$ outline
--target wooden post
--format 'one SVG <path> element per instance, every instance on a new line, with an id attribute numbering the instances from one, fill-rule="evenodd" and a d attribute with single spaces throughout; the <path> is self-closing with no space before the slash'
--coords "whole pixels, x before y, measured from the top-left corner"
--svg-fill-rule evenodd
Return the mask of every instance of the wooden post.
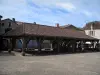
<path id="1" fill-rule="evenodd" d="M 74 39 L 72 42 L 72 52 L 75 52 L 75 43 L 76 43 Z"/>
<path id="2" fill-rule="evenodd" d="M 25 56 L 25 49 L 27 44 L 26 43 L 26 39 L 24 38 L 22 38 L 23 43 L 22 44 L 22 56 Z"/>
<path id="3" fill-rule="evenodd" d="M 11 46 L 10 44 L 11 49 L 8 50 L 8 51 L 10 54 L 12 50 L 13 51 L 15 47 L 16 43 L 16 39 L 14 38 L 10 39 Z"/>
<path id="4" fill-rule="evenodd" d="M 41 45 L 42 41 L 41 38 L 37 38 L 38 48 L 38 53 L 42 52 L 41 51 Z"/>
<path id="5" fill-rule="evenodd" d="M 99 41 L 97 41 L 97 45 L 96 46 L 99 51 L 100 51 L 100 46 Z"/>
<path id="6" fill-rule="evenodd" d="M 93 43 L 93 47 L 95 50 L 96 41 L 94 41 Z"/>
<path id="7" fill-rule="evenodd" d="M 26 51 L 28 51 L 27 43 L 28 44 L 30 40 L 29 36 L 28 38 L 25 39 L 26 45 Z"/>
<path id="8" fill-rule="evenodd" d="M 85 48 L 83 48 L 85 52 L 87 51 L 86 42 L 86 40 L 83 41 L 83 47 Z"/>
<path id="9" fill-rule="evenodd" d="M 61 52 L 60 51 L 60 42 L 63 40 L 59 39 L 56 39 L 57 47 L 57 53 Z"/>
<path id="10" fill-rule="evenodd" d="M 66 52 L 67 49 L 67 52 L 70 52 L 71 42 L 73 41 L 70 40 L 66 40 L 64 46 Z"/>
<path id="11" fill-rule="evenodd" d="M 2 39 L 0 35 L 0 51 L 1 53 L 2 45 Z"/>
<path id="12" fill-rule="evenodd" d="M 61 52 L 60 51 L 60 44 L 58 39 L 57 46 L 57 53 Z"/>
<path id="13" fill-rule="evenodd" d="M 50 40 L 51 48 L 52 50 L 53 48 L 53 40 Z"/>
<path id="14" fill-rule="evenodd" d="M 84 41 L 81 41 L 81 51 L 84 51 Z"/>

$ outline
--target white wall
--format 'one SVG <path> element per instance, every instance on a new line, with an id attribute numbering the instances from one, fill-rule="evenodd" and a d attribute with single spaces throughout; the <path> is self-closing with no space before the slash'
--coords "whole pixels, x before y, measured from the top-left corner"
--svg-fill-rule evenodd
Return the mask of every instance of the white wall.
<path id="1" fill-rule="evenodd" d="M 92 31 L 96 32 L 95 33 L 95 35 L 91 37 L 93 37 L 99 39 L 100 39 L 100 29 L 97 29 Z M 89 35 L 90 37 L 89 32 L 91 30 L 85 30 L 86 35 Z"/>

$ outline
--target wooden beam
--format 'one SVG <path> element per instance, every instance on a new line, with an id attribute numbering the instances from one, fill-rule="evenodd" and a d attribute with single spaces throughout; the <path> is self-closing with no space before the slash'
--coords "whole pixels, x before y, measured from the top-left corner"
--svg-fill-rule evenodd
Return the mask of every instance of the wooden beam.
<path id="1" fill-rule="evenodd" d="M 97 41 L 97 45 L 96 46 L 99 51 L 100 51 L 100 45 L 99 41 Z"/>
<path id="2" fill-rule="evenodd" d="M 13 51 L 15 47 L 16 43 L 16 38 L 10 38 L 10 42 L 11 46 L 10 44 L 11 49 L 8 50 L 8 51 L 10 54 L 12 50 Z"/>
<path id="3" fill-rule="evenodd" d="M 75 47 L 76 45 L 75 46 L 76 42 L 74 39 L 72 42 L 72 52 L 73 52 L 77 51 L 75 49 L 77 48 Z"/>
<path id="4" fill-rule="evenodd" d="M 56 38 L 56 40 L 57 52 L 58 54 L 60 51 L 60 45 L 61 47 L 60 43 L 61 44 L 63 40 L 60 38 Z"/>
<path id="5" fill-rule="evenodd" d="M 22 44 L 22 56 L 25 56 L 25 52 L 26 46 L 27 44 L 25 36 L 24 38 L 22 38 L 23 43 Z"/>
<path id="6" fill-rule="evenodd" d="M 43 40 L 41 38 L 37 38 L 38 49 L 38 53 L 42 52 L 41 51 L 41 45 Z"/>
<path id="7" fill-rule="evenodd" d="M 57 45 L 57 53 L 61 52 L 60 51 L 60 44 L 58 40 Z"/>

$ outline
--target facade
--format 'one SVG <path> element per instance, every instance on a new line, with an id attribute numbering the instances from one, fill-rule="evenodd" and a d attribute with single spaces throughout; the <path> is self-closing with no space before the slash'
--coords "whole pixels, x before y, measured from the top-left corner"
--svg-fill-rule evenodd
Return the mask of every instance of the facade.
<path id="1" fill-rule="evenodd" d="M 0 35 L 2 35 L 8 31 L 14 29 L 18 26 L 16 23 L 15 19 L 13 18 L 12 20 L 8 18 L 8 19 L 1 20 L 0 25 Z"/>
<path id="2" fill-rule="evenodd" d="M 3 20 L 1 18 L 0 21 L 0 50 L 7 50 L 7 49 L 9 46 L 9 41 L 11 40 L 7 39 L 1 37 L 7 32 L 11 30 L 16 28 L 18 25 L 16 23 L 14 17 L 12 20 L 8 18 Z"/>
<path id="3" fill-rule="evenodd" d="M 99 21 L 95 21 L 93 22 L 87 23 L 84 28 L 83 28 L 87 36 L 88 35 L 92 37 L 96 38 L 100 40 L 100 22 Z"/>

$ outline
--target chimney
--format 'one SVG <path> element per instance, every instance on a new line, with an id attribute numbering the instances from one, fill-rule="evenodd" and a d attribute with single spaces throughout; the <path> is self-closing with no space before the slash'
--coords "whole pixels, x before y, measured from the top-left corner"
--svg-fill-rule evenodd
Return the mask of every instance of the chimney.
<path id="1" fill-rule="evenodd" d="M 12 17 L 12 21 L 15 22 L 16 22 L 14 17 L 13 19 Z"/>
<path id="2" fill-rule="evenodd" d="M 93 30 L 93 25 L 91 23 L 91 30 Z"/>
<path id="3" fill-rule="evenodd" d="M 58 24 L 57 22 L 56 27 L 59 27 L 59 23 Z"/>
<path id="4" fill-rule="evenodd" d="M 35 25 L 36 25 L 36 22 L 32 23 Z"/>

